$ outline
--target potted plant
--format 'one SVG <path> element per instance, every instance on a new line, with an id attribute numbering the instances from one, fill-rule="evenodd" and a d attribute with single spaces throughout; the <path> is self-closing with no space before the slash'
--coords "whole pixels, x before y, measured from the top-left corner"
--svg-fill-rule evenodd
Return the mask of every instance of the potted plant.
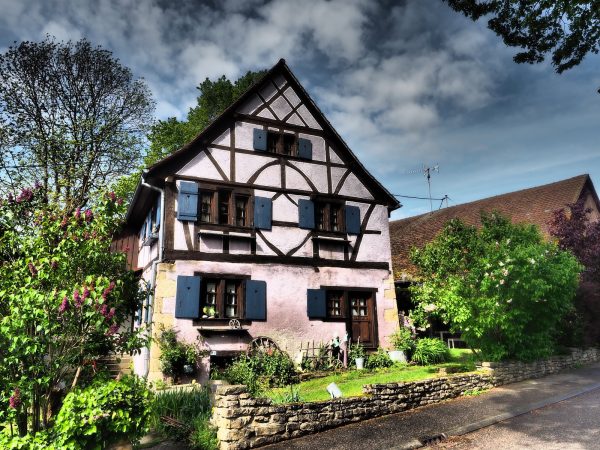
<path id="1" fill-rule="evenodd" d="M 364 347 L 359 341 L 355 344 L 350 344 L 349 349 L 349 358 L 351 361 L 355 361 L 356 366 L 357 370 L 362 370 L 364 367 L 365 352 Z"/>
<path id="2" fill-rule="evenodd" d="M 207 306 L 203 307 L 203 314 L 202 318 L 215 318 L 217 317 L 216 310 L 214 306 Z"/>
<path id="3" fill-rule="evenodd" d="M 408 354 L 414 347 L 414 337 L 410 328 L 401 325 L 390 337 L 390 341 L 394 350 L 389 351 L 390 359 L 395 362 L 407 362 L 408 358 L 407 359 Z"/>

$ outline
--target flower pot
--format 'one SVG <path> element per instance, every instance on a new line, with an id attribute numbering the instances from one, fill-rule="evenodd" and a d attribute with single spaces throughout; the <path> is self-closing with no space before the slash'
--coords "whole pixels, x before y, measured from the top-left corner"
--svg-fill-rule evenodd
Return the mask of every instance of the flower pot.
<path id="1" fill-rule="evenodd" d="M 356 358 L 355 361 L 357 370 L 362 370 L 364 367 L 364 358 Z"/>
<path id="2" fill-rule="evenodd" d="M 405 363 L 407 362 L 407 358 L 405 352 L 401 350 L 392 350 L 394 351 L 389 351 L 389 355 L 390 359 L 394 362 L 400 362 Z"/>

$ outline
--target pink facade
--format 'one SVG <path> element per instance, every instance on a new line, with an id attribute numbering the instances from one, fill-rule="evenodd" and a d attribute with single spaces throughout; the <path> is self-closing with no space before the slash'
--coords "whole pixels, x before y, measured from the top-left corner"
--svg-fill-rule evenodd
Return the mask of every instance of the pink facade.
<path id="1" fill-rule="evenodd" d="M 138 264 L 154 293 L 146 306 L 154 335 L 159 322 L 176 327 L 180 337 L 193 342 L 200 334 L 213 357 L 226 356 L 245 349 L 252 337 L 267 336 L 295 357 L 302 341 L 330 341 L 335 335 L 361 341 L 369 347 L 385 346 L 398 321 L 390 263 L 389 212 L 401 205 L 364 168 L 333 129 L 282 60 L 268 74 L 190 144 L 146 171 L 128 215 L 129 224 L 140 236 Z M 135 360 L 137 373 L 160 377 L 155 345 Z M 231 318 L 239 321 L 241 329 L 232 329 Z"/>

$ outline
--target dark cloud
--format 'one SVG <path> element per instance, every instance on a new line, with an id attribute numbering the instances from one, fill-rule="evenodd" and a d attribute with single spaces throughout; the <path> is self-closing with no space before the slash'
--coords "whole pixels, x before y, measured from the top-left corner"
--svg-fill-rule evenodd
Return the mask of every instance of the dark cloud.
<path id="1" fill-rule="evenodd" d="M 38 40 L 48 33 L 60 39 L 86 38 L 109 49 L 137 74 L 147 80 L 158 102 L 158 117 L 182 116 L 195 101 L 197 84 L 207 77 L 227 76 L 233 79 L 246 71 L 267 68 L 283 56 L 346 140 L 367 166 L 394 194 L 427 195 L 427 184 L 421 174 L 409 173 L 425 164 L 440 163 L 440 173 L 433 176 L 433 195 L 449 194 L 456 203 L 588 172 L 600 180 L 600 153 L 598 149 L 599 95 L 594 92 L 600 84 L 598 57 L 589 58 L 584 64 L 558 77 L 548 65 L 518 66 L 512 62 L 512 52 L 482 24 L 472 23 L 437 0 L 384 1 L 356 0 L 283 0 L 165 1 L 103 0 L 76 3 L 68 0 L 0 0 L 0 48 L 5 48 L 15 40 Z M 404 200 L 405 206 L 395 217 L 410 215 L 429 209 L 428 203 Z"/>

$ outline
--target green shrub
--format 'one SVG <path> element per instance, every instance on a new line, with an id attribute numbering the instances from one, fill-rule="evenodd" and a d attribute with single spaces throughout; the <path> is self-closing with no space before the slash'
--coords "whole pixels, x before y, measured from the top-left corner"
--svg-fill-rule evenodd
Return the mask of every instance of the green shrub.
<path id="1" fill-rule="evenodd" d="M 174 440 L 194 442 L 198 430 L 202 430 L 200 434 L 216 434 L 208 424 L 211 413 L 211 408 L 208 388 L 197 387 L 190 389 L 173 389 L 156 394 L 152 412 L 151 428 L 162 435 Z M 212 448 L 199 446 L 197 448 Z"/>
<path id="2" fill-rule="evenodd" d="M 530 360 L 546 357 L 555 352 L 558 335 L 574 306 L 574 300 L 582 267 L 571 253 L 559 249 L 555 243 L 544 239 L 538 227 L 528 224 L 513 224 L 510 219 L 497 213 L 481 215 L 481 228 L 466 224 L 457 219 L 451 220 L 437 237 L 423 248 L 412 250 L 411 259 L 420 271 L 420 282 L 410 287 L 415 306 L 410 316 L 419 327 L 427 327 L 429 319 L 436 318 L 449 325 L 452 332 L 461 332 L 461 337 L 470 348 L 478 349 L 485 360 L 519 359 Z M 578 325 L 572 320 L 572 328 Z"/>
<path id="3" fill-rule="evenodd" d="M 173 377 L 177 381 L 182 375 L 192 375 L 197 369 L 197 360 L 206 353 L 200 349 L 200 342 L 192 344 L 182 342 L 177 340 L 177 332 L 172 328 L 161 325 L 157 342 L 161 352 L 159 359 L 160 363 L 161 371 L 164 375 Z M 190 368 L 193 370 L 186 373 L 186 368 Z"/>
<path id="4" fill-rule="evenodd" d="M 253 395 L 257 395 L 268 386 L 277 387 L 288 385 L 294 382 L 296 378 L 296 373 L 293 362 L 287 353 L 278 350 L 270 352 L 259 352 L 253 355 L 242 355 L 231 363 L 222 373 L 223 377 L 229 382 L 233 384 L 245 384 Z"/>
<path id="5" fill-rule="evenodd" d="M 413 334 L 411 329 L 405 326 L 400 326 L 393 334 L 389 336 L 391 344 L 395 350 L 407 352 L 411 351 L 415 345 L 415 337 Z"/>
<path id="6" fill-rule="evenodd" d="M 385 368 L 393 366 L 393 361 L 391 360 L 387 351 L 380 347 L 379 347 L 376 352 L 369 355 L 365 365 L 366 369 L 370 369 Z"/>
<path id="7" fill-rule="evenodd" d="M 359 342 L 355 344 L 350 343 L 348 353 L 348 358 L 350 362 L 354 362 L 357 358 L 364 358 L 365 356 L 365 350 L 363 345 Z"/>
<path id="8" fill-rule="evenodd" d="M 52 444 L 52 437 L 49 432 L 44 431 L 33 434 L 28 434 L 22 437 L 10 434 L 10 426 L 3 430 L 4 423 L 0 423 L 0 448 L 4 450 L 59 450 L 56 446 Z"/>
<path id="9" fill-rule="evenodd" d="M 76 388 L 65 397 L 64 402 L 57 416 L 53 429 L 56 438 L 54 442 L 58 448 L 89 449 L 102 449 L 111 444 L 125 438 L 135 443 L 147 432 L 151 416 L 152 394 L 146 387 L 144 380 L 134 376 L 126 376 L 119 380 L 97 380 L 87 387 L 82 389 Z"/>
<path id="10" fill-rule="evenodd" d="M 421 339 L 417 339 L 415 349 L 412 356 L 413 361 L 421 365 L 427 365 L 441 363 L 446 361 L 449 359 L 450 355 L 449 349 L 445 343 L 439 339 L 431 338 L 423 338 Z"/>
<path id="11" fill-rule="evenodd" d="M 189 442 L 192 448 L 203 450 L 217 450 L 219 447 L 219 441 L 217 438 L 216 430 L 208 423 L 208 417 L 197 418 L 194 423 L 194 427 L 189 437 Z"/>

